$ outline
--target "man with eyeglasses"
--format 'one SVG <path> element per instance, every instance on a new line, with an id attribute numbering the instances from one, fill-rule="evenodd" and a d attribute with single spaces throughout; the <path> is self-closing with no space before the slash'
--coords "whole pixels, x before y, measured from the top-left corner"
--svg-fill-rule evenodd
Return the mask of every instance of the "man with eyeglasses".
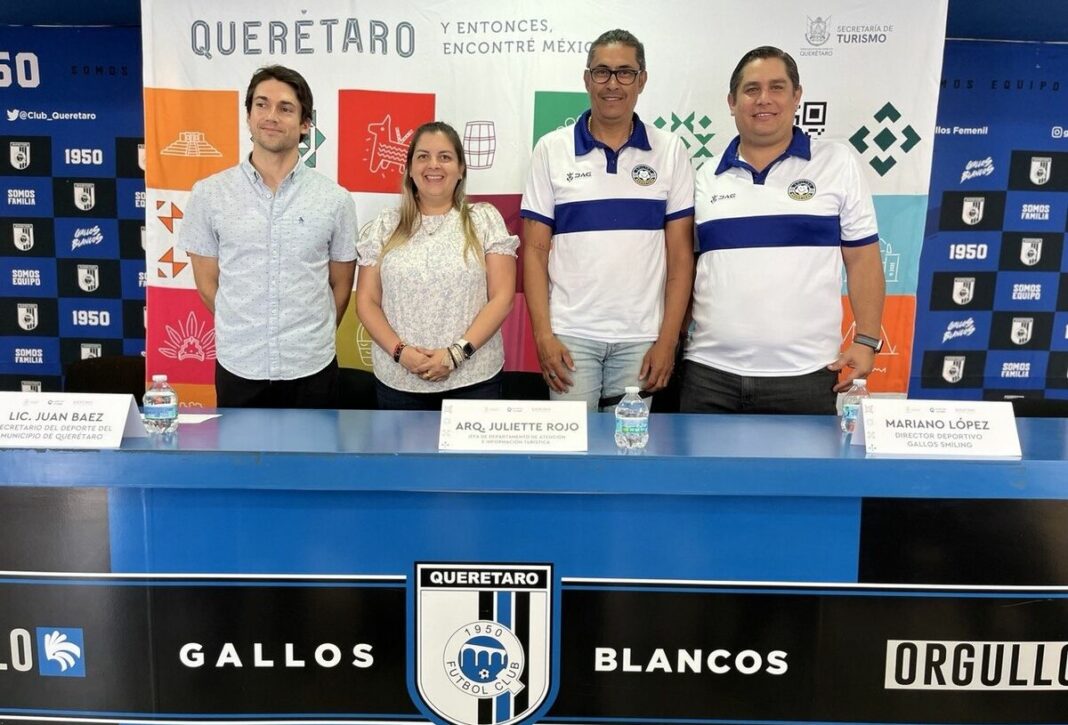
<path id="1" fill-rule="evenodd" d="M 627 386 L 640 385 L 648 395 L 666 386 L 673 372 L 675 353 L 692 285 L 693 174 L 689 156 L 680 138 L 644 123 L 633 110 L 647 81 L 644 47 L 634 35 L 622 29 L 603 33 L 590 48 L 583 78 L 591 106 L 575 123 L 545 135 L 536 145 L 520 212 L 524 220 L 524 290 L 543 376 L 554 400 L 584 400 L 591 411 L 612 406 Z"/>
<path id="2" fill-rule="evenodd" d="M 763 46 L 745 53 L 732 73 L 727 100 L 739 134 L 725 150 L 718 164 L 705 164 L 697 174 L 696 215 L 699 254 L 694 288 L 692 341 L 687 347 L 680 401 L 682 412 L 835 414 L 836 392 L 848 389 L 854 379 L 867 376 L 881 347 L 881 320 L 885 288 L 873 200 L 854 154 L 842 143 L 808 137 L 793 121 L 802 93 L 795 59 L 777 47 Z M 844 267 L 856 327 L 853 342 L 841 355 L 841 280 Z"/>

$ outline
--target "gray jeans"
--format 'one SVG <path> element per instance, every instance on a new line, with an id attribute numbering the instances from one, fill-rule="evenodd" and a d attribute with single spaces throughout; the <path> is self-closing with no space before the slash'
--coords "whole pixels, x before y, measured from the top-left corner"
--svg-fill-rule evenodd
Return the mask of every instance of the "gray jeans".
<path id="1" fill-rule="evenodd" d="M 838 379 L 838 372 L 822 369 L 805 375 L 776 377 L 740 376 L 687 360 L 684 367 L 680 396 L 680 411 L 684 413 L 749 413 L 836 414 L 836 393 L 832 390 Z"/>

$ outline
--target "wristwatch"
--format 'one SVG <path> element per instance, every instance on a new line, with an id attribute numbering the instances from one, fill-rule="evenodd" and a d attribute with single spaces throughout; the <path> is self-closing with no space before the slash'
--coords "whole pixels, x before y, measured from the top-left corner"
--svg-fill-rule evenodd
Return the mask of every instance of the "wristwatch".
<path id="1" fill-rule="evenodd" d="M 854 339 L 855 342 L 872 348 L 876 354 L 880 353 L 883 346 L 883 342 L 881 338 L 876 338 L 861 334 L 855 334 Z"/>
<path id="2" fill-rule="evenodd" d="M 460 346 L 464 359 L 470 359 L 474 355 L 476 348 L 469 342 L 461 338 L 455 343 Z"/>

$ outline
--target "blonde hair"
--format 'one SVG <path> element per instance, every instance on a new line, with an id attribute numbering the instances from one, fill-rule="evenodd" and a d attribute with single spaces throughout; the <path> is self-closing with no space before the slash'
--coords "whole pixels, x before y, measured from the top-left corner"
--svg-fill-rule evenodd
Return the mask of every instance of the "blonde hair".
<path id="1" fill-rule="evenodd" d="M 441 133 L 449 140 L 455 152 L 460 167 L 461 177 L 453 191 L 452 200 L 452 207 L 458 210 L 464 235 L 463 257 L 466 261 L 469 251 L 481 265 L 485 264 L 484 251 L 475 229 L 472 217 L 472 206 L 467 202 L 465 192 L 466 168 L 462 143 L 456 131 L 446 123 L 437 121 L 424 124 L 415 131 L 407 152 L 405 170 L 402 181 L 398 225 L 383 246 L 380 258 L 406 243 L 417 230 L 422 218 L 418 205 L 418 190 L 409 173 L 417 144 L 422 135 L 429 133 Z"/>

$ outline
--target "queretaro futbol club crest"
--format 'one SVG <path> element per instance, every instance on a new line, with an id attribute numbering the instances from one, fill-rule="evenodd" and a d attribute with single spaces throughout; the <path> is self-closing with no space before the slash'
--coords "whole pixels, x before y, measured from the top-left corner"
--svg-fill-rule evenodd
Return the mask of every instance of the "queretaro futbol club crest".
<path id="1" fill-rule="evenodd" d="M 32 223 L 13 223 L 13 242 L 15 247 L 21 251 L 28 251 L 32 249 L 34 245 L 34 228 Z"/>
<path id="2" fill-rule="evenodd" d="M 982 221 L 983 217 L 985 202 L 985 197 L 964 197 L 961 216 L 964 223 L 970 225 L 977 225 Z"/>
<path id="3" fill-rule="evenodd" d="M 976 278 L 972 277 L 955 277 L 953 283 L 952 298 L 955 303 L 962 306 L 970 303 L 974 297 Z"/>
<path id="4" fill-rule="evenodd" d="M 1029 178 L 1032 183 L 1036 185 L 1043 185 L 1047 183 L 1051 177 L 1052 157 L 1031 157 Z"/>
<path id="5" fill-rule="evenodd" d="M 1012 320 L 1010 336 L 1013 343 L 1017 345 L 1025 345 L 1032 339 L 1032 335 L 1034 322 L 1034 318 L 1026 317 L 1019 318 L 1015 317 Z"/>
<path id="6" fill-rule="evenodd" d="M 1033 266 L 1039 263 L 1042 254 L 1043 238 L 1039 237 L 1037 238 L 1023 238 L 1021 243 L 1020 254 L 1020 259 L 1022 263 L 1028 266 Z"/>
<path id="7" fill-rule="evenodd" d="M 556 652 L 558 606 L 553 567 L 549 564 L 511 564 L 417 563 L 409 591 L 410 607 L 408 688 L 413 701 L 430 720 L 445 725 L 514 725 L 541 716 L 555 698 L 558 667 Z"/>
<path id="8" fill-rule="evenodd" d="M 84 264 L 77 265 L 77 279 L 79 288 L 86 292 L 95 292 L 99 287 L 100 278 L 98 265 Z"/>
<path id="9" fill-rule="evenodd" d="M 945 381 L 951 384 L 959 383 L 963 376 L 966 358 L 963 356 L 945 356 L 943 363 L 942 377 Z"/>
<path id="10" fill-rule="evenodd" d="M 39 321 L 38 305 L 35 303 L 17 303 L 17 320 L 20 327 L 26 331 L 32 331 L 38 327 Z"/>
<path id="11" fill-rule="evenodd" d="M 73 195 L 75 206 L 82 211 L 91 211 L 95 205 L 95 183 L 84 182 L 86 183 L 75 183 L 73 186 Z"/>
<path id="12" fill-rule="evenodd" d="M 10 142 L 9 147 L 9 159 L 12 167 L 17 170 L 23 170 L 29 167 L 31 160 L 31 147 L 29 142 Z"/>

